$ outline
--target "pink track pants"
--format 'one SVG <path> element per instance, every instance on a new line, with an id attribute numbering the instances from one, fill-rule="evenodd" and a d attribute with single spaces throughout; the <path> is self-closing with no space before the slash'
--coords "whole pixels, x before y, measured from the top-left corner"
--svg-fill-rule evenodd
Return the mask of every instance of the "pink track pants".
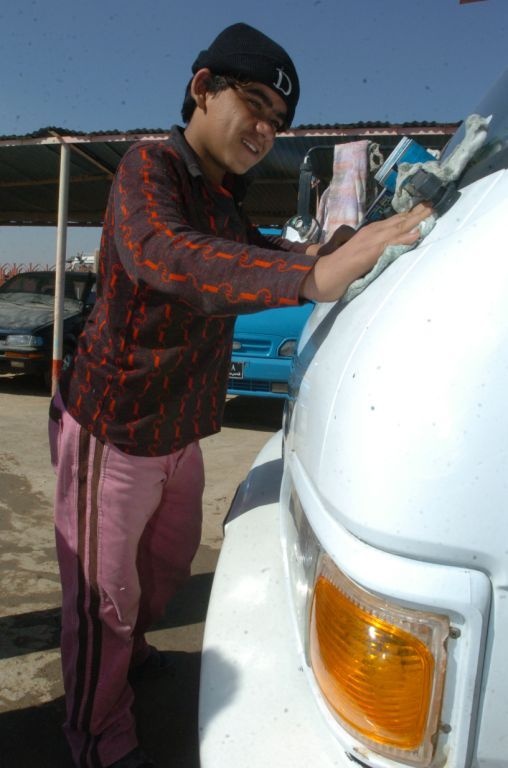
<path id="1" fill-rule="evenodd" d="M 149 650 L 144 635 L 149 626 L 162 616 L 169 600 L 190 575 L 190 565 L 200 543 L 204 473 L 201 450 L 197 441 L 172 454 L 156 458 L 131 456 L 92 437 L 62 408 L 62 418 L 57 422 L 51 419 L 49 427 L 52 462 L 57 472 L 55 507 L 56 542 L 62 586 L 62 624 L 61 649 L 67 716 L 64 729 L 78 768 L 103 768 L 123 756 L 138 744 L 132 710 L 133 694 L 127 678 L 132 660 L 142 661 Z"/>

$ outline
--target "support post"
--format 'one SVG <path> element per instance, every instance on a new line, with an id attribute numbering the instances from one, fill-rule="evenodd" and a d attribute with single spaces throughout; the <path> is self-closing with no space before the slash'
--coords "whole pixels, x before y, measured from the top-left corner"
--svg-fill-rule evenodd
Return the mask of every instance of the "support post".
<path id="1" fill-rule="evenodd" d="M 57 236 L 56 259 L 55 292 L 53 349 L 52 372 L 52 394 L 55 394 L 62 365 L 63 343 L 63 312 L 65 288 L 65 271 L 69 189 L 70 147 L 63 142 L 60 147 L 60 167 Z"/>

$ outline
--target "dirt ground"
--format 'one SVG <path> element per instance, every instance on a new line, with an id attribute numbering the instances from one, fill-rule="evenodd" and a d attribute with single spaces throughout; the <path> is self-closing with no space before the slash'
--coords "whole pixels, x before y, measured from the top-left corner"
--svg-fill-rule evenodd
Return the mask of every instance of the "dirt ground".
<path id="1" fill-rule="evenodd" d="M 64 712 L 59 654 L 60 590 L 54 547 L 52 513 L 54 478 L 49 462 L 46 433 L 49 396 L 35 379 L 0 375 L 0 768 L 71 768 L 72 764 L 61 728 Z M 282 403 L 278 400 L 235 398 L 227 401 L 223 432 L 202 441 L 207 479 L 204 506 L 204 526 L 202 543 L 194 562 L 192 579 L 170 605 L 162 621 L 149 636 L 149 641 L 172 655 L 174 665 L 161 677 L 136 683 L 136 713 L 140 740 L 160 768 L 198 768 L 197 711 L 201 642 L 209 594 L 222 539 L 222 523 L 237 486 L 246 473 L 258 450 L 281 425 Z"/>

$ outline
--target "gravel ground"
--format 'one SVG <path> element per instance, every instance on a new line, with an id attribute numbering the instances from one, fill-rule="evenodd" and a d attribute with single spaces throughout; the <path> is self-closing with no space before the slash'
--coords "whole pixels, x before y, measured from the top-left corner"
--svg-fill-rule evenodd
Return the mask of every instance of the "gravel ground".
<path id="1" fill-rule="evenodd" d="M 0 376 L 0 652 L 0 768 L 72 768 L 72 764 L 61 728 L 64 712 L 58 643 L 60 615 L 60 591 L 53 536 L 52 509 L 54 478 L 49 462 L 46 436 L 49 396 L 37 381 L 28 377 Z M 253 398 L 233 398 L 227 402 L 223 431 L 202 441 L 207 478 L 202 543 L 195 559 L 191 581 L 172 602 L 160 624 L 149 635 L 150 642 L 173 654 L 174 664 L 162 678 L 141 681 L 136 687 L 136 710 L 140 740 L 161 768 L 198 768 L 197 707 L 201 642 L 209 593 L 222 539 L 222 522 L 235 491 L 259 449 L 281 425 L 282 401 Z"/>

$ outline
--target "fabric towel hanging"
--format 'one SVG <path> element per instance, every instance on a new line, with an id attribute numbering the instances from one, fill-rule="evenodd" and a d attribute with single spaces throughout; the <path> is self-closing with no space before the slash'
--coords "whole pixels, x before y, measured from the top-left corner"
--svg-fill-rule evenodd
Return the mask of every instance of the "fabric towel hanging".
<path id="1" fill-rule="evenodd" d="M 322 195 L 318 209 L 317 218 L 322 229 L 319 242 L 325 242 L 338 227 L 345 224 L 356 228 L 363 219 L 365 213 L 366 193 L 368 169 L 368 140 L 334 145 L 333 174 L 330 184 Z"/>

